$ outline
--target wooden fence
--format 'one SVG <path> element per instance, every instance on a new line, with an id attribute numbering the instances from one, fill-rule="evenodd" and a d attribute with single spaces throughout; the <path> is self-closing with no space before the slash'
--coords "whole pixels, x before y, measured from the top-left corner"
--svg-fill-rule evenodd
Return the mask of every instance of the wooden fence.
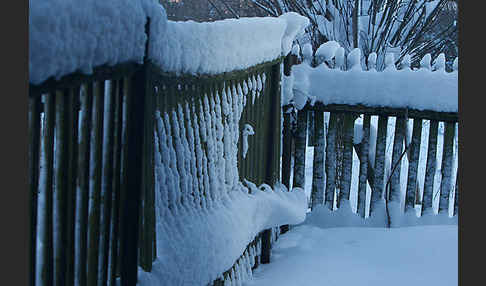
<path id="1" fill-rule="evenodd" d="M 258 184 L 265 183 L 272 184 L 280 179 L 280 67 L 282 59 L 252 67 L 246 70 L 205 77 L 179 76 L 165 73 L 145 59 L 143 64 L 126 63 L 113 66 L 96 67 L 91 75 L 73 73 L 58 80 L 50 79 L 39 85 L 29 85 L 29 186 L 31 218 L 30 265 L 31 285 L 35 285 L 36 279 L 42 285 L 107 285 L 116 285 L 119 278 L 122 285 L 136 285 L 138 266 L 150 272 L 157 253 L 154 193 L 154 116 L 156 111 L 167 112 L 184 102 L 195 103 L 194 99 L 204 93 L 211 93 L 238 82 L 260 76 L 265 79 L 265 87 L 255 103 L 244 108 L 239 130 L 248 122 L 255 128 L 255 135 L 248 140 L 254 150 L 244 159 L 240 150 L 237 157 L 240 179 L 246 178 Z M 254 266 L 269 262 L 271 243 L 276 238 L 275 229 L 261 232 L 248 247 L 253 251 L 256 244 L 261 245 Z M 224 275 L 230 275 L 231 268 Z"/>
<path id="2" fill-rule="evenodd" d="M 357 105 L 342 105 L 317 103 L 312 106 L 308 104 L 305 108 L 296 112 L 296 133 L 292 136 L 284 136 L 284 149 L 282 170 L 291 170 L 290 159 L 293 144 L 295 148 L 293 171 L 293 186 L 303 186 L 305 160 L 307 131 L 309 112 L 313 113 L 314 121 L 313 126 L 314 140 L 314 154 L 311 199 L 312 208 L 322 203 L 333 211 L 350 198 L 353 162 L 353 148 L 359 159 L 359 167 L 357 199 L 357 213 L 364 218 L 373 214 L 374 208 L 383 198 L 388 202 L 401 202 L 400 183 L 400 170 L 404 155 L 409 161 L 406 181 L 405 212 L 414 209 L 416 205 L 421 205 L 421 213 L 432 207 L 434 189 L 440 189 L 439 213 L 447 213 L 449 209 L 449 200 L 454 199 L 452 214 L 457 215 L 459 191 L 457 187 L 457 175 L 453 173 L 453 148 L 457 130 L 458 113 L 440 112 L 393 108 L 375 108 Z M 426 121 L 429 125 L 428 142 L 425 165 L 425 178 L 423 191 L 418 182 L 419 154 L 421 146 L 422 129 Z M 374 165 L 369 157 L 370 151 L 370 124 L 372 115 L 377 117 L 376 148 Z M 393 137 L 391 157 L 385 157 L 388 123 L 393 117 L 395 121 L 395 125 Z M 354 144 L 354 136 L 355 120 L 359 117 L 363 118 L 361 142 Z M 443 123 L 444 129 L 442 150 L 438 150 L 437 143 L 440 135 L 438 131 Z M 371 198 L 369 204 L 370 213 L 366 213 L 366 193 L 367 183 L 371 189 Z M 284 133 L 290 134 L 290 116 L 284 116 Z M 439 167 L 441 171 L 440 185 L 434 187 L 434 178 Z M 409 120 L 413 120 L 411 141 L 407 141 L 408 125 Z M 436 163 L 437 151 L 442 152 L 441 161 Z M 390 168 L 385 171 L 385 160 L 391 160 Z M 455 176 L 456 182 L 452 181 Z"/>

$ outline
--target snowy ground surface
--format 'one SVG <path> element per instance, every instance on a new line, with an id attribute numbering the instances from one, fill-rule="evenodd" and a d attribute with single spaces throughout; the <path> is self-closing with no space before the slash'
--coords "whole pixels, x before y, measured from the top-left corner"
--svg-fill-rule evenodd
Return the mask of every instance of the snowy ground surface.
<path id="1" fill-rule="evenodd" d="M 457 252 L 458 232 L 458 225 L 436 226 L 425 226 L 394 228 L 358 228 L 354 227 L 332 228 L 321 228 L 310 225 L 304 224 L 294 228 L 289 232 L 281 236 L 272 249 L 272 263 L 260 266 L 253 275 L 253 280 L 246 282 L 244 286 L 299 285 L 311 286 L 316 285 L 337 286 L 360 285 L 372 285 L 376 286 L 387 285 L 402 286 L 417 285 L 458 285 L 458 256 Z"/>

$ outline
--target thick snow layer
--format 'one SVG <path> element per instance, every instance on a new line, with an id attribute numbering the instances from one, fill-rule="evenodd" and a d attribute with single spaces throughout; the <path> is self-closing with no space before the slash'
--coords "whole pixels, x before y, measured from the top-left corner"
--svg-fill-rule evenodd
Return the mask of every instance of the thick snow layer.
<path id="1" fill-rule="evenodd" d="M 284 224 L 296 224 L 304 221 L 307 202 L 303 190 L 295 189 L 291 192 L 281 190 L 277 187 L 272 191 L 255 191 L 249 194 L 246 187 L 240 186 L 220 201 L 215 204 L 214 208 L 207 210 L 183 208 L 177 216 L 168 214 L 158 226 L 157 235 L 157 245 L 158 257 L 153 266 L 151 274 L 139 270 L 139 285 L 206 285 L 216 279 L 225 271 L 229 269 L 243 252 L 246 247 L 260 231 Z"/>
<path id="2" fill-rule="evenodd" d="M 59 0 L 37 1 L 29 0 L 29 82 L 35 84 L 39 84 L 53 75 L 57 80 L 64 75 L 78 71 L 89 75 L 95 67 L 106 64 L 110 66 L 125 62 L 141 63 L 144 57 L 147 38 L 145 31 L 145 23 L 150 17 L 149 58 L 167 72 L 198 74 L 214 74 L 247 68 L 268 61 L 274 60 L 290 52 L 293 40 L 302 33 L 309 22 L 307 18 L 292 12 L 284 14 L 279 17 L 269 17 L 230 19 L 212 22 L 198 23 L 193 21 L 179 22 L 168 21 L 164 8 L 155 0 L 144 0 L 134 1 L 128 0 L 88 1 Z"/>
<path id="3" fill-rule="evenodd" d="M 166 19 L 166 13 L 162 6 L 154 0 L 112 0 L 102 1 L 88 0 L 84 1 L 68 0 L 51 0 L 45 1 L 29 0 L 29 81 L 34 84 L 38 84 L 52 76 L 59 78 L 64 75 L 78 71 L 89 74 L 94 67 L 106 64 L 111 65 L 131 61 L 141 63 L 144 57 L 146 37 L 145 28 L 147 17 L 151 17 L 151 28 L 154 34 L 165 29 Z"/>
<path id="4" fill-rule="evenodd" d="M 405 69 L 396 71 L 392 69 L 381 72 L 361 70 L 358 65 L 353 70 L 343 71 L 336 69 L 329 69 L 323 65 L 313 68 L 306 63 L 293 66 L 292 71 L 294 76 L 293 99 L 295 106 L 299 109 L 303 107 L 308 99 L 314 97 L 319 102 L 326 104 L 341 104 L 356 105 L 360 104 L 372 107 L 411 108 L 421 110 L 427 110 L 447 112 L 458 112 L 458 72 L 447 73 L 442 70 L 432 72 L 428 69 L 423 68 L 416 71 Z"/>
<path id="5" fill-rule="evenodd" d="M 312 286 L 316 285 L 370 285 L 379 286 L 392 285 L 396 286 L 427 285 L 456 286 L 458 277 L 458 226 L 422 226 L 387 229 L 383 228 L 357 228 L 353 227 L 325 229 L 305 224 L 291 229 L 288 233 L 281 236 L 272 249 L 272 263 L 261 265 L 253 274 L 253 280 L 244 284 L 245 286 L 300 285 Z"/>

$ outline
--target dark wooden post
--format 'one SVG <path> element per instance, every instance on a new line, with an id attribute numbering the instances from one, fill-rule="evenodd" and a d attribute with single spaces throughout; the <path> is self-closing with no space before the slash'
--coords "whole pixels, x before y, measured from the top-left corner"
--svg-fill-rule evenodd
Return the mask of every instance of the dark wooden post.
<path id="1" fill-rule="evenodd" d="M 439 213 L 447 213 L 449 206 L 449 195 L 452 188 L 452 176 L 453 154 L 453 147 L 455 123 L 453 122 L 445 122 L 445 128 L 443 146 L 442 165 L 441 169 L 442 175 L 440 190 Z"/>
<path id="2" fill-rule="evenodd" d="M 336 147 L 338 124 L 338 118 L 339 114 L 332 112 L 330 114 L 328 131 L 327 135 L 326 144 L 326 153 L 325 166 L 326 180 L 325 199 L 325 203 L 330 211 L 334 209 L 334 197 L 336 185 L 336 170 L 337 158 L 336 154 L 337 152 Z"/>
<path id="3" fill-rule="evenodd" d="M 432 208 L 434 180 L 436 169 L 436 153 L 437 147 L 438 125 L 438 120 L 431 120 L 429 126 L 428 150 L 427 153 L 426 169 L 424 186 L 424 190 L 421 210 L 422 214 L 428 209 Z"/>
<path id="4" fill-rule="evenodd" d="M 293 187 L 305 188 L 305 158 L 306 148 L 307 126 L 307 119 L 306 110 L 297 110 L 297 124 L 295 136 L 295 153 L 294 158 Z"/>
<path id="5" fill-rule="evenodd" d="M 390 192 L 388 195 L 389 201 L 400 202 L 401 198 L 400 193 L 400 180 L 401 164 L 403 149 L 404 142 L 406 135 L 406 129 L 405 124 L 407 124 L 405 117 L 397 117 L 395 125 L 395 131 L 393 147 L 392 156 L 392 168 L 395 168 L 390 180 Z"/>
<path id="6" fill-rule="evenodd" d="M 363 135 L 361 143 L 361 152 L 360 160 L 359 182 L 358 191 L 358 202 L 357 211 L 360 216 L 364 218 L 366 215 L 366 182 L 368 175 L 368 171 L 369 165 L 368 167 L 369 158 L 368 160 L 369 149 L 370 127 L 370 122 L 371 116 L 365 114 L 363 122 Z"/>
<path id="7" fill-rule="evenodd" d="M 421 141 L 422 123 L 422 119 L 414 118 L 413 121 L 413 125 L 412 138 L 410 148 L 410 159 L 408 171 L 407 188 L 406 192 L 405 207 L 405 211 L 414 210 L 416 202 L 417 178 L 418 169 L 420 146 Z"/>
<path id="8" fill-rule="evenodd" d="M 375 162 L 374 167 L 375 175 L 373 184 L 374 184 L 372 191 L 370 209 L 370 217 L 376 206 L 381 200 L 383 194 L 384 184 L 385 157 L 386 145 L 386 138 L 388 118 L 387 116 L 381 116 L 380 114 L 378 122 L 375 157 Z"/>
<path id="9" fill-rule="evenodd" d="M 135 73 L 131 79 L 127 100 L 126 141 L 126 162 L 123 173 L 124 197 L 121 203 L 123 211 L 121 215 L 122 224 L 120 233 L 122 237 L 121 242 L 121 283 L 123 286 L 127 285 L 136 285 L 137 281 L 138 259 L 138 252 L 139 206 L 141 202 L 141 190 L 143 174 L 143 151 L 145 124 L 145 118 L 144 114 L 148 88 L 148 41 L 147 41 L 143 68 Z M 147 36 L 149 35 L 150 19 L 148 19 L 145 28 Z"/>
<path id="10" fill-rule="evenodd" d="M 36 261 L 37 229 L 38 196 L 39 172 L 40 137 L 40 118 L 41 94 L 35 94 L 33 95 L 29 95 L 29 171 L 28 177 L 29 179 L 29 188 L 30 210 L 30 225 L 31 229 L 30 236 L 30 260 L 29 269 L 30 285 L 35 286 Z"/>

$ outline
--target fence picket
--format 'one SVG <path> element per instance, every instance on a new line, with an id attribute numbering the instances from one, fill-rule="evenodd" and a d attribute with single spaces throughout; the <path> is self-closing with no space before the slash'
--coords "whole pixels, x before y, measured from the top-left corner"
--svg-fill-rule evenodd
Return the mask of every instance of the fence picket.
<path id="1" fill-rule="evenodd" d="M 444 213 L 448 211 L 449 203 L 449 195 L 452 188 L 452 176 L 453 154 L 454 132 L 455 126 L 455 122 L 446 122 L 445 125 L 444 140 L 442 160 L 442 166 L 441 170 L 442 174 L 442 178 L 440 188 L 439 213 Z"/>
<path id="2" fill-rule="evenodd" d="M 354 128 L 355 114 L 351 113 L 344 114 L 343 131 L 343 158 L 342 175 L 341 179 L 342 181 L 341 185 L 342 187 L 340 195 L 339 193 L 338 208 L 339 208 L 342 199 L 349 201 L 350 196 L 351 184 L 352 169 L 353 159 L 353 146 Z"/>
<path id="3" fill-rule="evenodd" d="M 325 201 L 325 205 L 332 211 L 334 207 L 334 196 L 336 184 L 335 179 L 336 181 L 336 144 L 338 124 L 338 118 L 339 114 L 332 112 L 330 114 L 328 131 L 326 139 L 326 153 L 325 166 L 326 180 Z"/>
<path id="4" fill-rule="evenodd" d="M 53 195 L 54 151 L 55 114 L 55 94 L 51 93 L 45 95 L 45 126 L 44 143 L 45 169 L 44 191 L 45 201 L 43 219 L 44 217 L 43 225 L 44 229 L 43 238 L 43 257 L 41 279 L 43 285 L 53 285 L 54 281 L 53 240 Z"/>
<path id="5" fill-rule="evenodd" d="M 316 136 L 315 141 L 313 164 L 313 176 L 312 180 L 311 203 L 311 210 L 315 208 L 315 207 L 324 203 L 324 147 L 325 141 L 324 118 L 324 113 L 320 111 L 317 111 L 314 113 L 315 119 L 314 125 L 315 129 L 314 133 Z"/>
<path id="6" fill-rule="evenodd" d="M 410 144 L 410 159 L 408 169 L 407 187 L 406 191 L 405 206 L 405 211 L 414 209 L 416 203 L 418 186 L 417 185 L 417 178 L 419 159 L 420 145 L 421 141 L 422 125 L 422 119 L 413 118 L 413 123 L 412 138 Z"/>
<path id="7" fill-rule="evenodd" d="M 431 120 L 429 124 L 429 132 L 428 145 L 426 166 L 426 170 L 424 184 L 424 189 L 422 205 L 422 214 L 428 209 L 432 208 L 433 195 L 434 185 L 434 180 L 436 169 L 436 153 L 437 147 L 438 125 L 439 121 L 435 120 Z"/>
<path id="8" fill-rule="evenodd" d="M 361 144 L 361 151 L 359 173 L 358 198 L 358 202 L 357 211 L 360 216 L 364 218 L 366 215 L 366 195 L 367 187 L 368 167 L 369 158 L 368 160 L 369 149 L 370 127 L 371 115 L 364 115 L 363 125 L 362 126 L 363 134 Z"/>
<path id="9" fill-rule="evenodd" d="M 400 202 L 401 198 L 400 182 L 401 166 L 403 158 L 402 156 L 405 137 L 406 135 L 406 126 L 405 128 L 406 120 L 404 117 L 397 117 L 395 125 L 394 138 L 392 154 L 392 169 L 395 168 L 393 174 L 391 174 L 390 183 L 390 192 L 388 198 L 390 202 Z"/>
<path id="10" fill-rule="evenodd" d="M 297 124 L 295 138 L 295 147 L 294 166 L 293 187 L 297 187 L 304 188 L 305 184 L 305 160 L 306 148 L 307 126 L 307 116 L 306 111 L 300 109 L 297 113 Z"/>
<path id="11" fill-rule="evenodd" d="M 35 286 L 36 280 L 37 229 L 37 220 L 39 188 L 39 178 L 40 144 L 40 140 L 41 136 L 40 132 L 41 104 L 41 95 L 36 94 L 32 96 L 29 95 L 29 176 L 29 187 L 30 221 L 30 255 L 29 257 L 30 261 L 29 265 L 30 281 L 28 285 Z"/>
<path id="12" fill-rule="evenodd" d="M 92 142 L 93 151 L 90 160 L 93 165 L 92 172 L 90 172 L 90 180 L 93 182 L 90 185 L 89 211 L 88 224 L 88 255 L 87 278 L 88 285 L 97 285 L 99 276 L 99 254 L 100 231 L 101 201 L 102 183 L 103 143 L 103 130 L 104 108 L 104 90 L 105 84 L 103 80 L 102 82 L 96 82 L 93 84 L 94 100 L 94 104 Z"/>
<path id="13" fill-rule="evenodd" d="M 79 226 L 76 234 L 77 240 L 77 255 L 76 259 L 77 271 L 77 275 L 76 280 L 79 285 L 87 285 L 87 244 L 88 222 L 89 190 L 89 177 L 91 149 L 91 136 L 93 97 L 93 84 L 82 85 L 80 89 L 80 94 L 82 98 L 81 108 L 82 112 L 80 131 L 79 153 L 79 160 L 82 164 L 78 169 L 78 181 L 79 189 L 77 193 L 76 203 L 78 207 L 77 209 L 76 220 Z"/>
<path id="14" fill-rule="evenodd" d="M 385 156 L 386 146 L 386 142 L 388 118 L 387 116 L 379 116 L 378 119 L 377 136 L 376 143 L 375 160 L 374 169 L 375 173 L 372 192 L 371 196 L 370 211 L 370 215 L 371 215 L 382 198 L 384 186 Z"/>

